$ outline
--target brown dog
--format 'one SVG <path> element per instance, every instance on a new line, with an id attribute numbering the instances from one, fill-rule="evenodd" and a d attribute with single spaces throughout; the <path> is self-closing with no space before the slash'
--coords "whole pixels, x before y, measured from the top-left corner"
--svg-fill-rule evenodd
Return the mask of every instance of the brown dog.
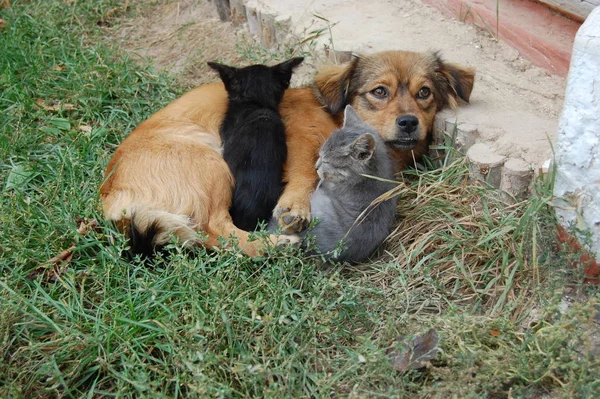
<path id="1" fill-rule="evenodd" d="M 236 237 L 241 249 L 251 257 L 263 252 L 265 242 L 249 240 L 248 233 L 235 227 L 229 214 L 233 181 L 227 165 L 220 155 L 219 127 L 227 106 L 227 95 L 221 82 L 199 87 L 184 95 L 139 125 L 122 143 L 108 164 L 105 181 L 100 191 L 106 218 L 117 222 L 122 230 L 127 231 L 133 222 L 144 239 L 152 240 L 153 245 L 167 243 L 171 233 L 188 245 L 220 246 L 219 237 Z M 274 211 L 275 216 L 286 232 L 301 231 L 310 221 L 310 197 L 317 180 L 314 165 L 321 144 L 340 123 L 340 114 L 346 104 L 351 104 L 361 117 L 377 129 L 388 145 L 399 171 L 427 152 L 431 139 L 435 114 L 446 106 L 456 107 L 459 100 L 468 102 L 474 81 L 474 69 L 443 62 L 437 54 L 390 51 L 355 58 L 347 64 L 325 68 L 316 75 L 314 88 L 288 89 L 280 106 L 286 129 L 288 156 L 285 169 L 286 187 Z M 271 235 L 269 239 L 274 244 L 291 238 Z M 205 232 L 201 240 L 197 232 Z"/>

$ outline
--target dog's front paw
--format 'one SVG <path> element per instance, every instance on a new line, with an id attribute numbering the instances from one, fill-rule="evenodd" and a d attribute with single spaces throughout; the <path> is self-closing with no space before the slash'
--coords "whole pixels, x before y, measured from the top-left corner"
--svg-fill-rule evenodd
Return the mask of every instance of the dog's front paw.
<path id="1" fill-rule="evenodd" d="M 277 221 L 282 231 L 287 234 L 291 234 L 299 232 L 307 228 L 310 222 L 311 217 L 310 214 L 310 204 L 302 205 L 291 203 L 286 203 L 282 198 L 274 210 L 273 215 Z"/>

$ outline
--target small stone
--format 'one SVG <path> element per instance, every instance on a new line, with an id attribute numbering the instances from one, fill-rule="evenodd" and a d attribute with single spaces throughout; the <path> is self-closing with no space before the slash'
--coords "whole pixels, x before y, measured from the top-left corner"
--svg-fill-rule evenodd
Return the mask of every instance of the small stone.
<path id="1" fill-rule="evenodd" d="M 539 169 L 539 173 L 543 175 L 546 175 L 552 166 L 552 159 L 549 159 L 545 161 Z"/>

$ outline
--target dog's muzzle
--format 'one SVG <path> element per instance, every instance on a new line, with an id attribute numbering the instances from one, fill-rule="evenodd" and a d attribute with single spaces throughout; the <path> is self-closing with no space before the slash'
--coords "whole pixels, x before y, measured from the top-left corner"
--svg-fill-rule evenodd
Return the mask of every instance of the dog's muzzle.
<path id="1" fill-rule="evenodd" d="M 394 140 L 386 141 L 385 144 L 395 149 L 402 150 L 409 150 L 415 148 L 418 142 L 418 140 L 414 139 L 397 139 L 399 140 Z"/>
<path id="2" fill-rule="evenodd" d="M 417 117 L 413 115 L 404 115 L 396 118 L 397 135 L 395 139 L 386 141 L 387 145 L 395 149 L 404 150 L 408 150 L 412 149 L 417 145 L 419 136 L 419 121 Z"/>

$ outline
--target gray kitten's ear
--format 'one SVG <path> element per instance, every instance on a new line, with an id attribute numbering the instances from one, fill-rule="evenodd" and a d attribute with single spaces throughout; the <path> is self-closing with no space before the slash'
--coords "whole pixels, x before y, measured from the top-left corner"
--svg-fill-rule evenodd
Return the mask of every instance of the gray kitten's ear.
<path id="1" fill-rule="evenodd" d="M 364 123 L 363 122 L 358 115 L 351 105 L 347 105 L 345 108 L 344 113 L 344 118 L 343 127 L 348 127 L 346 126 L 355 127 L 360 126 Z"/>
<path id="2" fill-rule="evenodd" d="M 358 160 L 364 161 L 369 160 L 372 156 L 376 145 L 375 138 L 370 133 L 365 133 L 355 140 L 351 145 L 351 156 Z"/>

